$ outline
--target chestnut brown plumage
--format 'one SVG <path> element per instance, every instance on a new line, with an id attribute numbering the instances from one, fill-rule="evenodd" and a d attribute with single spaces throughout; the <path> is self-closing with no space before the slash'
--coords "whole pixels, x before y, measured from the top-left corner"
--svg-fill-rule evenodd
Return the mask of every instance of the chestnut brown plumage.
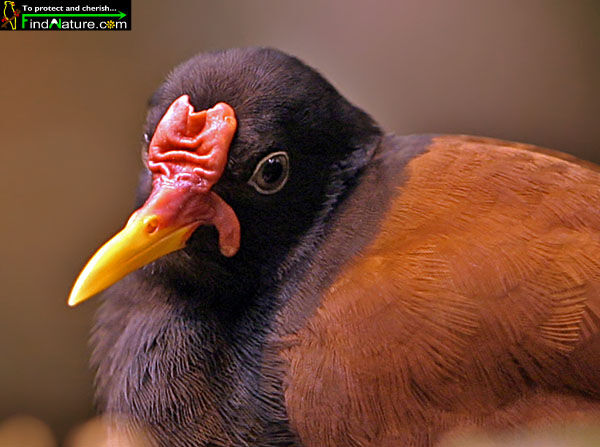
<path id="1" fill-rule="evenodd" d="M 200 226 L 183 249 L 169 254 L 134 272 L 107 291 L 93 335 L 98 405 L 103 412 L 125 418 L 127 425 L 144 428 L 159 446 L 408 446 L 431 447 L 449 433 L 468 427 L 511 429 L 600 415 L 600 168 L 560 153 L 520 144 L 478 137 L 433 135 L 385 136 L 369 116 L 347 102 L 316 72 L 294 58 L 272 49 L 250 48 L 202 54 L 176 68 L 151 99 L 146 128 L 147 141 L 151 141 L 160 119 L 175 100 L 186 94 L 197 112 L 225 102 L 235 113 L 238 125 L 223 173 L 211 190 L 236 212 L 241 233 L 240 250 L 232 257 L 219 252 L 219 236 L 212 226 Z M 150 172 L 145 169 L 140 186 L 139 205 L 150 195 Z"/>

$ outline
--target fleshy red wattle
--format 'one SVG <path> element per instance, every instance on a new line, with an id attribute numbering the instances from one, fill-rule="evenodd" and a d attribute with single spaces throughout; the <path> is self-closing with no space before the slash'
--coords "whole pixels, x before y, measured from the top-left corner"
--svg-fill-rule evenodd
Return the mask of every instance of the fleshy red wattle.
<path id="1" fill-rule="evenodd" d="M 225 103 L 218 103 L 212 109 L 194 112 L 187 95 L 183 95 L 174 101 L 163 116 L 157 127 L 149 146 L 148 161 L 148 167 L 156 175 L 162 175 L 172 179 L 183 179 L 195 181 L 198 187 L 203 188 L 208 192 L 221 176 L 225 168 L 229 147 L 237 126 L 233 109 Z"/>
<path id="2" fill-rule="evenodd" d="M 233 109 L 225 103 L 218 103 L 211 109 L 195 112 L 186 94 L 175 100 L 164 114 L 156 129 L 148 149 L 148 166 L 153 175 L 153 191 L 144 205 L 135 215 L 159 215 L 161 226 L 210 225 L 214 225 L 219 233 L 219 245 L 222 253 L 226 256 L 233 256 L 239 248 L 240 240 L 240 229 L 239 222 L 232 208 L 211 189 L 220 178 L 226 166 L 229 148 L 235 132 L 237 123 Z"/>

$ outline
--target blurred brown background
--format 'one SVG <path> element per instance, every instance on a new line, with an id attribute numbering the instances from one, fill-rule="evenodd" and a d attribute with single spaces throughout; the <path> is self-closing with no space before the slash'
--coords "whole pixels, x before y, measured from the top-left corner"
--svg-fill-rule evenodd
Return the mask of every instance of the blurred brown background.
<path id="1" fill-rule="evenodd" d="M 566 151 L 600 162 L 600 0 L 414 0 L 406 1 L 322 0 L 186 1 L 137 0 L 133 2 L 132 32 L 0 32 L 3 57 L 0 63 L 0 152 L 0 421 L 16 413 L 32 415 L 50 424 L 58 437 L 92 415 L 92 376 L 87 367 L 87 336 L 98 301 L 93 300 L 75 309 L 68 309 L 65 301 L 73 279 L 93 251 L 123 225 L 131 210 L 139 162 L 140 130 L 147 98 L 173 66 L 199 51 L 237 46 L 261 45 L 274 46 L 294 54 L 320 70 L 349 99 L 372 114 L 387 130 L 399 133 L 439 132 L 470 133 L 528 142 Z"/>

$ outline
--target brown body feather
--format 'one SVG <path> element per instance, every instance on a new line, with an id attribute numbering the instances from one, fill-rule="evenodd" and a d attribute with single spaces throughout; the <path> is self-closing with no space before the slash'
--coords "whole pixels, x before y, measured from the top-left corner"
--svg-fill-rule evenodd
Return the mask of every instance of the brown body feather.
<path id="1" fill-rule="evenodd" d="M 595 165 L 531 146 L 473 137 L 437 136 L 426 152 L 413 158 L 405 169 L 406 181 L 398 187 L 376 237 L 339 274 L 304 327 L 291 336 L 279 355 L 288 363 L 285 397 L 291 423 L 306 447 L 347 446 L 434 446 L 445 434 L 469 425 L 497 429 L 544 423 L 585 415 L 600 416 L 600 173 Z"/>

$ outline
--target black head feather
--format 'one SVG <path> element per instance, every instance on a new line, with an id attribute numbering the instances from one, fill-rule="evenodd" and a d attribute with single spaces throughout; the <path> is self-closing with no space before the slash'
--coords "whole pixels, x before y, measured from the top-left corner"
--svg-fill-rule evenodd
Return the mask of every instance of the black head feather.
<path id="1" fill-rule="evenodd" d="M 233 107 L 238 121 L 238 128 L 230 149 L 227 169 L 214 189 L 234 209 L 241 223 L 242 243 L 240 253 L 230 260 L 218 255 L 215 229 L 205 228 L 198 230 L 184 252 L 163 259 L 146 269 L 154 275 L 159 269 L 163 277 L 175 277 L 176 283 L 190 285 L 195 290 L 200 282 L 223 283 L 223 274 L 232 273 L 246 296 L 252 280 L 262 278 L 264 282 L 281 276 L 280 263 L 292 247 L 300 243 L 308 230 L 317 230 L 356 174 L 369 160 L 382 134 L 369 116 L 349 103 L 318 73 L 295 58 L 273 49 L 251 48 L 201 54 L 176 67 L 151 99 L 145 133 L 151 137 L 158 122 L 171 103 L 181 95 L 188 94 L 195 110 L 207 109 L 222 101 Z M 267 155 L 277 151 L 286 151 L 290 160 L 290 177 L 282 190 L 272 195 L 259 194 L 248 182 L 258 162 Z M 149 192 L 149 182 L 143 182 L 140 198 L 145 199 Z M 226 294 L 230 299 L 234 294 L 230 288 Z M 224 269 L 220 274 L 212 269 Z"/>
<path id="2" fill-rule="evenodd" d="M 381 139 L 381 131 L 367 114 L 350 104 L 319 74 L 295 58 L 272 49 L 252 48 L 201 54 L 178 66 L 151 98 L 145 131 L 149 141 L 161 117 L 175 99 L 187 93 L 195 110 L 204 110 L 224 101 L 234 108 L 239 125 L 230 149 L 226 171 L 213 189 L 235 210 L 241 225 L 241 249 L 232 259 L 220 255 L 214 228 L 198 228 L 185 249 L 168 255 L 126 278 L 108 291 L 93 338 L 99 405 L 104 412 L 120 413 L 146 428 L 164 446 L 251 445 L 277 446 L 296 445 L 285 414 L 278 366 L 268 353 L 267 341 L 273 334 L 274 315 L 284 304 L 290 288 L 284 284 L 298 280 L 295 273 L 303 270 L 323 239 L 334 211 L 353 187 Z M 262 194 L 248 183 L 259 161 L 271 152 L 284 151 L 289 155 L 290 177 L 281 190 L 273 194 Z M 147 172 L 143 174 L 138 198 L 141 205 L 151 190 Z"/>

